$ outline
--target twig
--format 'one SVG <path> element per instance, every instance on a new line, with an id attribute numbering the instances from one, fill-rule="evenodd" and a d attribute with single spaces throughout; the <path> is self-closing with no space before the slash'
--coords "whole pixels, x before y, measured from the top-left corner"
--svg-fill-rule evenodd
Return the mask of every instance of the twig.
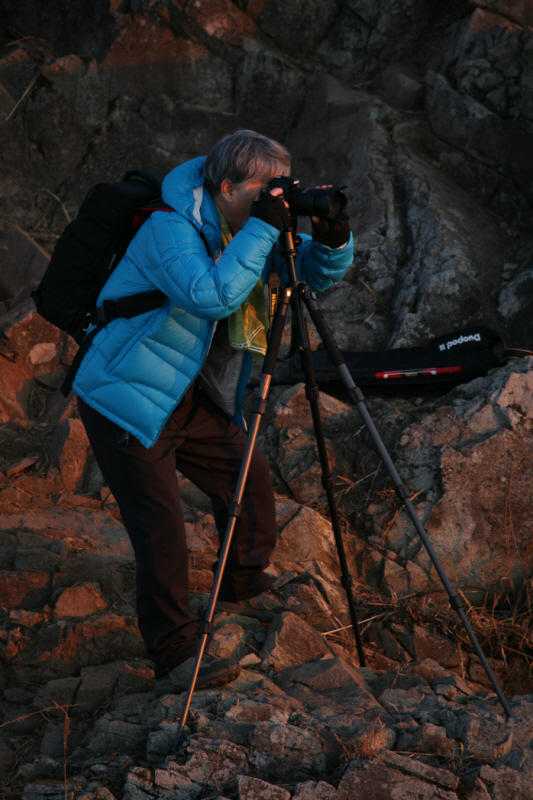
<path id="1" fill-rule="evenodd" d="M 46 193 L 56 200 L 64 214 L 65 217 L 68 223 L 70 223 L 71 219 L 63 203 L 59 197 L 54 193 L 48 189 L 44 188 L 41 191 Z"/>
<path id="2" fill-rule="evenodd" d="M 30 83 L 27 88 L 17 102 L 14 107 L 5 119 L 5 122 L 9 121 L 26 97 L 42 74 L 42 68 L 34 77 Z"/>

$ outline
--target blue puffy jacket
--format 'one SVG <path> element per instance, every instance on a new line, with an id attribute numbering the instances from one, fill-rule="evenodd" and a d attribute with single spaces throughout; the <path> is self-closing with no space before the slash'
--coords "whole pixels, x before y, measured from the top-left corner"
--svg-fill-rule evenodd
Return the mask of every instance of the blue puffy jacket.
<path id="1" fill-rule="evenodd" d="M 118 318 L 96 335 L 79 369 L 74 384 L 75 391 L 85 402 L 150 447 L 156 442 L 166 421 L 205 363 L 217 321 L 230 316 L 247 297 L 259 278 L 268 279 L 272 247 L 278 239 L 279 230 L 256 218 L 250 218 L 235 236 L 215 264 L 199 234 L 201 229 L 213 253 L 220 249 L 221 231 L 219 216 L 213 200 L 203 186 L 203 158 L 197 158 L 174 169 L 163 181 L 163 199 L 175 212 L 155 212 L 142 226 L 102 291 L 97 303 L 159 288 L 169 300 L 160 308 L 130 319 Z M 353 257 L 353 240 L 343 249 L 333 250 L 304 237 L 305 241 L 298 250 L 297 267 L 299 276 L 317 290 L 325 289 L 343 276 Z M 251 366 L 251 357 L 246 353 L 241 360 L 239 379 L 236 383 L 230 414 L 239 425 L 242 421 L 242 401 Z M 279 266 L 283 282 L 283 263 L 280 258 Z"/>

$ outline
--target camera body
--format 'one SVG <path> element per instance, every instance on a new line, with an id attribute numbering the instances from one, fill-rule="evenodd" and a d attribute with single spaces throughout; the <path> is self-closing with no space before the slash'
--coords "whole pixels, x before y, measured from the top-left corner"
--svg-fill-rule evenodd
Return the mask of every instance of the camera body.
<path id="1" fill-rule="evenodd" d="M 284 198 L 288 204 L 291 216 L 314 216 L 341 222 L 346 222 L 348 218 L 344 211 L 348 201 L 342 191 L 346 186 L 334 186 L 323 189 L 318 188 L 312 189 L 300 188 L 298 180 L 290 176 L 277 176 L 270 181 L 269 188 L 282 188 Z"/>

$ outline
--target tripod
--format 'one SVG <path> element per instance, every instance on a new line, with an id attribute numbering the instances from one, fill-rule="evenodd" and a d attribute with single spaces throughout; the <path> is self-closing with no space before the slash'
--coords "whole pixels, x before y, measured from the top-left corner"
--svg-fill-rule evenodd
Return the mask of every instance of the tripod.
<path id="1" fill-rule="evenodd" d="M 360 415 L 371 436 L 375 448 L 391 477 L 398 498 L 406 508 L 448 595 L 450 604 L 457 613 L 508 718 L 512 715 L 509 706 L 477 640 L 464 611 L 462 598 L 456 594 L 422 525 L 410 499 L 408 490 L 402 482 L 364 403 L 363 394 L 355 384 L 332 334 L 316 301 L 316 296 L 306 284 L 298 281 L 295 264 L 296 247 L 292 228 L 284 228 L 280 234 L 280 250 L 286 261 L 290 283 L 281 289 L 262 370 L 262 376 L 253 408 L 253 415 L 246 447 L 233 501 L 228 510 L 229 521 L 204 621 L 200 626 L 200 641 L 171 754 L 176 753 L 187 718 L 207 638 L 211 630 L 215 607 L 236 523 L 241 511 L 241 504 L 253 450 L 257 437 L 262 414 L 266 410 L 268 394 L 290 305 L 297 325 L 301 361 L 306 383 L 305 393 L 310 405 L 322 474 L 322 484 L 326 493 L 341 570 L 341 583 L 345 588 L 360 666 L 366 666 L 352 590 L 352 578 L 349 573 L 333 491 L 333 481 L 329 466 L 318 401 L 319 391 L 315 381 L 313 361 L 303 309 L 304 304 L 330 358 L 337 368 Z"/>

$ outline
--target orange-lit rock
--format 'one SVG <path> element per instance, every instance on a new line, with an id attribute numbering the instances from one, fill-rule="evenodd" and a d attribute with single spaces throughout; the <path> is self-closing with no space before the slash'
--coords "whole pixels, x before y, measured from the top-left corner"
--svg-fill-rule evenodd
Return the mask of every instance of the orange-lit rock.
<path id="1" fill-rule="evenodd" d="M 106 608 L 106 603 L 102 595 L 98 584 L 91 582 L 66 588 L 61 594 L 57 600 L 54 610 L 54 620 L 76 617 L 85 617 L 93 614 Z"/>

